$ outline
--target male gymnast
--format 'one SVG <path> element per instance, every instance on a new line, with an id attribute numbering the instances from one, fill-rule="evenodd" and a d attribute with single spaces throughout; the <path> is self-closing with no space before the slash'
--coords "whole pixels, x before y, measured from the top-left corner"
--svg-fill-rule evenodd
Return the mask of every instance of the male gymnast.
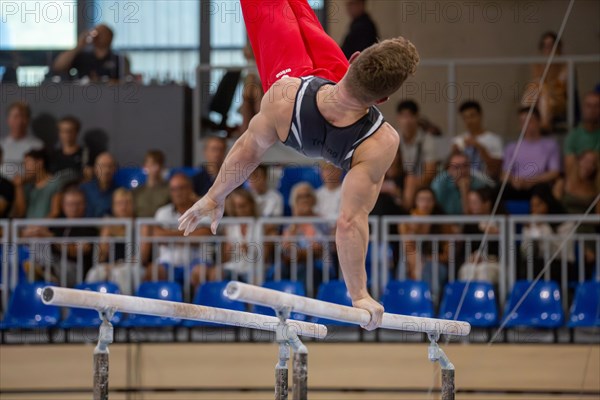
<path id="1" fill-rule="evenodd" d="M 354 306 L 368 311 L 372 318 L 364 328 L 371 330 L 380 326 L 384 308 L 368 294 L 365 261 L 369 234 L 368 217 L 374 206 L 386 172 L 396 155 L 399 144 L 399 135 L 383 118 L 376 105 L 384 102 L 399 89 L 408 76 L 414 74 L 420 56 L 412 43 L 401 37 L 382 41 L 359 53 L 354 53 L 348 62 L 338 45 L 326 33 L 306 0 L 241 0 L 243 15 L 265 93 L 259 112 L 251 121 L 247 130 L 233 145 L 213 185 L 205 196 L 179 218 L 179 228 L 186 236 L 195 229 L 203 217 L 211 218 L 211 229 L 214 235 L 223 215 L 225 197 L 246 180 L 259 163 L 265 151 L 279 141 L 309 157 L 323 158 L 347 171 L 342 187 L 341 205 L 336 230 L 336 248 L 345 281 Z"/>

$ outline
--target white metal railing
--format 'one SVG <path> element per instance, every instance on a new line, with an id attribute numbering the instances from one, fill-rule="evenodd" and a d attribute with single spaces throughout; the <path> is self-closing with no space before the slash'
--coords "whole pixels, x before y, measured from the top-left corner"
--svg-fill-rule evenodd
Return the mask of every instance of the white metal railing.
<path id="1" fill-rule="evenodd" d="M 341 279 L 341 272 L 333 268 L 339 267 L 335 250 L 335 218 L 309 217 L 270 217 L 257 220 L 257 231 L 259 235 L 260 247 L 264 249 L 269 244 L 273 245 L 273 259 L 268 269 L 264 258 L 261 258 L 257 264 L 257 285 L 262 284 L 268 271 L 272 270 L 274 280 L 279 280 L 285 277 L 294 281 L 304 277 L 307 295 L 312 298 L 316 293 L 315 283 L 328 282 L 332 276 Z M 379 298 L 379 273 L 377 248 L 379 229 L 379 219 L 372 216 L 369 220 L 370 231 L 368 240 L 371 248 L 369 256 L 371 279 L 370 286 L 374 298 Z M 297 234 L 284 236 L 282 231 L 293 224 L 310 224 L 320 231 L 318 237 L 310 238 Z M 305 261 L 299 261 L 298 250 L 306 250 L 306 257 Z M 275 228 L 278 232 L 277 234 L 266 234 L 267 227 Z M 313 246 L 314 242 L 322 245 L 318 255 Z M 314 275 L 318 272 L 316 264 L 320 261 L 320 277 Z M 288 255 L 287 263 L 284 257 L 284 252 Z M 308 246 L 302 243 L 308 241 Z"/>
<path id="2" fill-rule="evenodd" d="M 509 216 L 508 221 L 508 237 L 509 249 L 507 253 L 508 257 L 509 277 L 509 289 L 512 288 L 518 276 L 524 274 L 517 269 L 525 263 L 525 279 L 530 280 L 535 278 L 537 274 L 535 270 L 544 268 L 551 262 L 560 264 L 560 270 L 558 274 L 560 278 L 561 293 L 564 310 L 568 311 L 569 270 L 577 269 L 577 282 L 583 282 L 585 278 L 585 252 L 586 244 L 593 244 L 593 251 L 595 255 L 595 261 L 592 266 L 595 280 L 600 280 L 600 236 L 597 232 L 597 228 L 600 224 L 600 215 L 554 215 L 536 216 L 528 215 L 526 216 Z M 551 280 L 553 269 L 549 266 L 545 271 L 543 276 L 544 280 Z M 569 239 L 567 235 L 572 232 L 578 223 L 582 223 Z M 582 227 L 591 228 L 591 233 L 581 232 Z M 559 232 L 555 229 L 561 224 L 564 228 Z M 526 227 L 536 226 L 536 233 Z M 541 229 L 543 225 L 550 228 Z"/>
<path id="3" fill-rule="evenodd" d="M 484 234 L 472 234 L 462 233 L 462 227 L 466 224 L 478 224 L 482 222 L 488 222 L 496 226 L 498 230 L 497 234 L 488 233 L 485 246 L 481 249 L 481 260 L 490 260 L 488 253 L 489 243 L 498 243 L 498 285 L 500 301 L 504 301 L 507 292 L 506 281 L 506 271 L 504 267 L 506 243 L 506 223 L 505 218 L 496 216 L 491 219 L 487 216 L 435 216 L 385 216 L 381 218 L 381 242 L 380 246 L 381 256 L 381 287 L 385 288 L 388 282 L 391 269 L 389 251 L 393 251 L 393 246 L 397 246 L 398 253 L 398 264 L 393 266 L 396 271 L 396 279 L 402 280 L 407 279 L 407 251 L 403 248 L 409 242 L 413 242 L 416 261 L 417 265 L 422 263 L 424 244 L 429 244 L 431 250 L 429 266 L 431 266 L 431 288 L 433 297 L 439 300 L 439 295 L 442 289 L 439 284 L 442 263 L 440 259 L 441 247 L 447 244 L 448 248 L 448 260 L 447 264 L 448 280 L 451 282 L 457 279 L 457 273 L 460 265 L 457 266 L 459 247 L 464 246 L 465 260 L 471 254 L 479 249 L 474 246 L 474 242 L 482 242 Z M 452 227 L 447 233 L 407 234 L 390 234 L 390 228 L 394 225 L 398 226 L 403 224 L 429 225 L 433 224 L 441 226 Z"/>
<path id="4" fill-rule="evenodd" d="M 100 261 L 99 253 L 101 244 L 109 244 L 108 263 L 115 264 L 115 245 L 122 244 L 125 248 L 125 261 L 131 262 L 134 251 L 126 248 L 132 246 L 132 227 L 133 223 L 132 219 L 94 218 L 84 218 L 80 219 L 16 219 L 12 221 L 12 244 L 14 248 L 12 255 L 11 281 L 10 285 L 12 290 L 16 287 L 19 261 L 18 247 L 24 245 L 28 247 L 30 252 L 30 267 L 28 271 L 28 280 L 34 280 L 37 266 L 42 268 L 45 281 L 52 281 L 52 268 L 58 266 L 57 276 L 60 285 L 67 286 L 67 282 L 73 280 L 73 276 L 69 274 L 67 268 L 69 260 L 67 246 L 76 245 L 75 268 L 74 282 L 82 283 L 85 277 L 84 262 L 84 245 L 93 245 L 87 253 L 91 256 L 92 266 Z M 98 230 L 98 234 L 84 237 L 75 235 L 71 236 L 22 237 L 23 230 L 32 227 L 57 228 L 91 227 Z M 120 226 L 124 228 L 123 236 L 101 237 L 99 230 L 104 227 L 116 227 Z M 51 253 L 54 246 L 55 254 Z"/>
<path id="5" fill-rule="evenodd" d="M 1 251 L 2 256 L 0 262 L 0 266 L 2 276 L 0 277 L 1 281 L 0 288 L 2 292 L 2 303 L 4 310 L 8 306 L 9 292 L 9 272 L 11 268 L 9 265 L 9 254 L 11 250 L 9 239 L 10 237 L 10 221 L 7 219 L 0 219 L 1 240 L 0 244 L 2 252 Z M 17 269 L 17 266 L 13 265 L 11 269 Z"/>

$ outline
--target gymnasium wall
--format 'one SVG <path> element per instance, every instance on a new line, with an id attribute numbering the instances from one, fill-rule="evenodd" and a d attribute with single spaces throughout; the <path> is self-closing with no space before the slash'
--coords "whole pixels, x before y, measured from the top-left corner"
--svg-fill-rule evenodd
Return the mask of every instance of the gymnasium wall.
<path id="1" fill-rule="evenodd" d="M 411 40 L 419 51 L 422 59 L 463 58 L 520 57 L 537 56 L 537 44 L 541 34 L 549 30 L 558 32 L 568 4 L 568 0 L 501 0 L 449 1 L 443 0 L 413 1 L 385 0 L 368 0 L 368 10 L 378 26 L 381 38 L 386 38 L 402 35 Z M 529 66 L 503 66 L 458 67 L 458 94 L 455 98 L 457 103 L 472 97 L 483 103 L 487 127 L 507 138 L 513 138 L 518 135 L 515 111 L 530 74 Z M 406 83 L 404 88 L 382 108 L 388 118 L 394 115 L 395 106 L 399 98 L 408 97 L 416 99 L 422 106 L 423 114 L 439 125 L 448 135 L 447 128 L 447 104 L 449 99 L 446 68 L 442 67 L 421 67 L 415 76 Z M 600 50 L 600 1 L 577 0 L 574 5 L 563 36 L 563 54 L 568 55 L 598 54 Z M 330 0 L 328 31 L 338 43 L 342 41 L 350 22 L 345 12 L 345 0 Z M 600 82 L 600 69 L 598 63 L 576 65 L 578 91 L 580 95 L 590 90 Z M 458 128 L 461 132 L 463 127 L 459 120 Z"/>

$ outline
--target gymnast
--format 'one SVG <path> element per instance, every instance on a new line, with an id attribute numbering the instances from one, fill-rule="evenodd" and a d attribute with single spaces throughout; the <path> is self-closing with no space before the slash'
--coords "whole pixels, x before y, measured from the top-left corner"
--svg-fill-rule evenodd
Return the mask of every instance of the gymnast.
<path id="1" fill-rule="evenodd" d="M 322 158 L 347 171 L 343 184 L 340 209 L 336 232 L 336 247 L 345 282 L 354 306 L 369 311 L 371 319 L 364 329 L 372 330 L 380 326 L 384 308 L 368 294 L 365 261 L 369 234 L 368 217 L 377 199 L 385 174 L 395 157 L 399 146 L 399 136 L 392 126 L 386 122 L 376 105 L 384 102 L 399 89 L 408 76 L 414 74 L 420 56 L 412 43 L 401 37 L 381 41 L 361 52 L 354 53 L 348 61 L 337 44 L 323 29 L 307 0 L 241 0 L 242 11 L 265 94 L 258 114 L 253 117 L 247 130 L 233 145 L 213 185 L 205 195 L 179 218 L 179 228 L 186 236 L 195 229 L 203 217 L 211 218 L 211 229 L 214 235 L 223 215 L 225 197 L 249 178 L 265 152 L 278 141 L 309 157 Z"/>

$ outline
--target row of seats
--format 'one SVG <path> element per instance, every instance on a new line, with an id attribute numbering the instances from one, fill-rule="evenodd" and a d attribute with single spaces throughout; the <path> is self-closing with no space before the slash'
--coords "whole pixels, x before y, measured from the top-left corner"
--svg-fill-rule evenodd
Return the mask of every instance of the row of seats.
<path id="1" fill-rule="evenodd" d="M 41 302 L 41 292 L 47 282 L 20 283 L 13 293 L 6 313 L 0 325 L 0 330 L 15 329 L 28 329 L 57 327 L 65 329 L 96 327 L 101 323 L 98 313 L 93 310 L 69 309 L 66 319 L 61 320 L 61 311 L 58 307 L 46 306 Z M 506 323 L 506 328 L 523 327 L 554 329 L 562 327 L 564 318 L 558 285 L 551 281 L 540 281 L 532 286 L 530 281 L 517 281 L 506 304 L 505 315 L 511 312 L 520 301 L 519 306 Z M 446 285 L 438 316 L 445 319 L 454 319 L 469 322 L 473 327 L 488 328 L 499 325 L 500 320 L 493 286 L 485 282 L 464 282 L 456 281 Z M 430 290 L 425 282 L 407 281 L 390 281 L 381 300 L 387 312 L 424 317 L 434 317 Z M 569 328 L 600 326 L 600 282 L 592 281 L 580 284 L 577 288 L 568 323 Z M 117 312 L 112 319 L 113 325 L 127 328 L 138 327 L 165 327 L 182 325 L 186 327 L 207 326 L 219 326 L 210 323 L 132 314 L 125 317 Z M 247 311 L 244 303 L 229 300 L 223 293 L 227 282 L 209 282 L 200 286 L 193 300 L 193 304 L 243 311 Z M 183 301 L 181 285 L 171 282 L 145 282 L 137 289 L 136 296 L 179 302 Z M 351 300 L 343 281 L 330 281 L 319 286 L 317 298 L 324 301 L 351 306 Z M 299 282 L 284 281 L 271 281 L 262 285 L 267 288 L 305 296 L 304 286 Z M 80 284 L 77 289 L 119 294 L 119 289 L 113 282 Z M 329 325 L 344 326 L 348 324 L 313 317 L 313 322 Z M 266 315 L 275 315 L 272 309 L 265 307 L 254 307 L 254 312 Z M 308 317 L 298 313 L 292 313 L 292 319 L 307 321 Z"/>

